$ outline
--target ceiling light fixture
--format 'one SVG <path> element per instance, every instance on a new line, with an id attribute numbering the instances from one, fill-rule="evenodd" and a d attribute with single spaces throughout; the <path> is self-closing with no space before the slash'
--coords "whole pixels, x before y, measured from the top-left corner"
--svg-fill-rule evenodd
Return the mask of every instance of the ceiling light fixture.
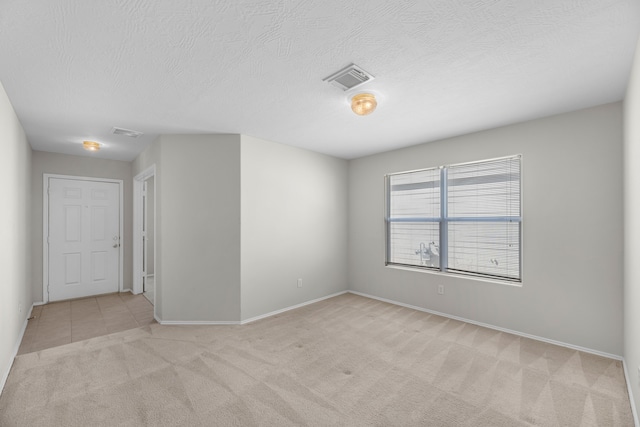
<path id="1" fill-rule="evenodd" d="M 354 113 L 361 116 L 367 115 L 371 113 L 375 110 L 377 106 L 377 102 L 374 94 L 368 93 L 362 93 L 354 95 L 351 99 L 351 107 Z"/>
<path id="2" fill-rule="evenodd" d="M 83 147 L 85 150 L 92 151 L 98 151 L 100 148 L 101 147 L 99 143 L 98 142 L 90 141 L 83 141 Z"/>

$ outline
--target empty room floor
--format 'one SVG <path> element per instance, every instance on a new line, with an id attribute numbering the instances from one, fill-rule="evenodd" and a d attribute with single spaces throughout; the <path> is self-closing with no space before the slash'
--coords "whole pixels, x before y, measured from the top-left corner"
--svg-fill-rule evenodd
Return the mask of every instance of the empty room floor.
<path id="1" fill-rule="evenodd" d="M 0 425 L 33 427 L 105 425 L 202 426 L 316 425 L 321 426 L 465 426 L 469 427 L 584 426 L 634 426 L 622 362 L 350 294 L 345 294 L 243 325 L 151 325 L 16 357 L 0 401 Z"/>
<path id="2" fill-rule="evenodd" d="M 18 354 L 24 354 L 109 334 L 148 325 L 154 322 L 152 304 L 142 295 L 135 295 L 128 293 L 120 293 L 51 303 L 33 307 L 32 318 L 29 322 L 19 349 Z"/>

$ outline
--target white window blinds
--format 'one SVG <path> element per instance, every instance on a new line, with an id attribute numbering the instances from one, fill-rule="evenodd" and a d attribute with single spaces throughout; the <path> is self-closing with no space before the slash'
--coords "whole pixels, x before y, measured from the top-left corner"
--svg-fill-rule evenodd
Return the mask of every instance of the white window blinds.
<path id="1" fill-rule="evenodd" d="M 387 175 L 387 263 L 439 269 L 443 271 L 492 277 L 516 281 L 521 281 L 521 167 L 520 156 L 448 166 L 439 168 Z"/>
<path id="2" fill-rule="evenodd" d="M 507 158 L 501 159 L 450 166 L 447 171 L 448 270 L 494 276 L 511 279 L 520 279 L 520 158 Z"/>
<path id="3" fill-rule="evenodd" d="M 440 202 L 441 186 L 439 169 L 429 169 L 413 172 L 403 173 L 394 175 L 389 178 L 390 191 L 389 216 L 392 220 L 389 225 L 389 261 L 397 264 L 414 265 L 439 268 L 439 256 L 435 253 L 429 251 L 429 247 L 435 250 L 434 246 L 439 244 L 441 207 Z"/>

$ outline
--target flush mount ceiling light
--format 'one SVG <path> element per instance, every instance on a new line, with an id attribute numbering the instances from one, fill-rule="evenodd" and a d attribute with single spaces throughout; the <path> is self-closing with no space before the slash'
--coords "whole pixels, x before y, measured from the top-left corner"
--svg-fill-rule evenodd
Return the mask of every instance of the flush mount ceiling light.
<path id="1" fill-rule="evenodd" d="M 83 147 L 85 150 L 92 151 L 97 151 L 100 149 L 100 145 L 98 142 L 92 141 L 83 141 Z"/>
<path id="2" fill-rule="evenodd" d="M 374 94 L 368 93 L 362 93 L 354 95 L 351 99 L 351 107 L 354 113 L 362 116 L 367 115 L 371 113 L 375 110 L 377 106 L 377 102 Z"/>

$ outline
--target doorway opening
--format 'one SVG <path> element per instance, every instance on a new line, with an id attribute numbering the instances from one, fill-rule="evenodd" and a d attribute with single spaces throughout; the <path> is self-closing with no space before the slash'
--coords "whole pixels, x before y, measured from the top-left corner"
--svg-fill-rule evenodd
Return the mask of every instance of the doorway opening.
<path id="1" fill-rule="evenodd" d="M 155 284 L 155 190 L 155 176 L 151 176 L 143 182 L 143 277 L 143 295 L 153 304 L 154 300 Z"/>
<path id="2" fill-rule="evenodd" d="M 134 272 L 133 289 L 134 294 L 143 294 L 155 307 L 157 267 L 156 262 L 156 191 L 155 164 L 141 173 L 134 177 L 134 200 L 133 213 L 134 239 L 133 268 Z"/>

